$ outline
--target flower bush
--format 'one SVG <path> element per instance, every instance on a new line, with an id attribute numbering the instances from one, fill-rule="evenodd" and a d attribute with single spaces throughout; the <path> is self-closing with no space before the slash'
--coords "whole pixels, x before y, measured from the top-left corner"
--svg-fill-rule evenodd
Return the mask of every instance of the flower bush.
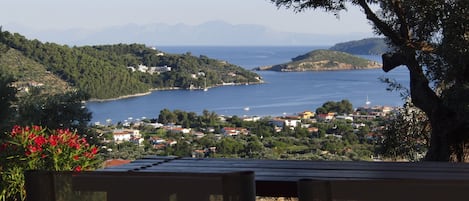
<path id="1" fill-rule="evenodd" d="M 78 134 L 67 129 L 50 130 L 39 126 L 23 127 L 19 126 L 15 126 L 12 130 L 1 138 L 0 145 L 0 200 L 25 200 L 24 178 L 23 171 L 30 170 L 74 171 L 91 170 L 98 161 L 96 156 L 98 151 L 97 147 L 88 144 L 85 138 L 81 138 Z"/>

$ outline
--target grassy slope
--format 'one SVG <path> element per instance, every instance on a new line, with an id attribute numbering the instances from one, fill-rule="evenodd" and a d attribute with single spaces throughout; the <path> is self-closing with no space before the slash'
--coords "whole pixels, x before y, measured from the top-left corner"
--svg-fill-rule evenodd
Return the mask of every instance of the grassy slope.
<path id="1" fill-rule="evenodd" d="M 64 81 L 55 75 L 47 71 L 44 66 L 26 57 L 20 52 L 14 49 L 10 49 L 0 55 L 0 73 L 7 73 L 13 76 L 17 80 L 15 83 L 16 86 L 21 87 L 27 86 L 32 83 L 37 83 L 44 84 L 40 88 L 42 89 L 41 92 L 47 94 L 53 94 L 62 93 L 65 91 L 72 89 L 67 82 Z"/>

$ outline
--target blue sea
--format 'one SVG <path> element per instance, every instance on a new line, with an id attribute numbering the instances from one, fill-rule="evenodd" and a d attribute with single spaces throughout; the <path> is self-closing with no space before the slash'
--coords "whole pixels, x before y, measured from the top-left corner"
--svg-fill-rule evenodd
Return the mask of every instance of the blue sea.
<path id="1" fill-rule="evenodd" d="M 313 111 L 327 101 L 338 101 L 345 99 L 351 101 L 354 107 L 364 106 L 367 99 L 374 105 L 402 106 L 404 101 L 398 92 L 391 92 L 386 90 L 387 84 L 381 82 L 378 78 L 383 77 L 394 79 L 405 86 L 409 85 L 408 71 L 404 68 L 399 68 L 389 73 L 384 73 L 381 69 L 369 70 L 310 72 L 274 72 L 268 71 L 256 72 L 265 80 L 265 84 L 234 86 L 227 86 L 211 88 L 207 91 L 174 90 L 168 91 L 154 91 L 149 95 L 105 102 L 88 102 L 86 106 L 93 114 L 92 123 L 105 123 L 107 119 L 113 123 L 145 118 L 157 118 L 161 110 L 165 108 L 172 110 L 176 109 L 200 113 L 204 110 L 212 111 L 220 115 L 257 116 L 279 116 L 299 113 L 308 110 Z M 288 62 L 292 58 L 316 49 L 323 49 L 328 47 L 309 46 L 287 47 L 267 46 L 257 47 L 253 46 L 245 47 L 222 47 L 186 46 L 173 46 L 169 47 L 155 47 L 167 53 L 185 53 L 190 52 L 193 56 L 203 55 L 235 64 L 247 69 L 252 69 L 259 66 L 278 64 Z M 357 55 L 365 58 L 381 62 L 380 56 L 372 55 Z"/>

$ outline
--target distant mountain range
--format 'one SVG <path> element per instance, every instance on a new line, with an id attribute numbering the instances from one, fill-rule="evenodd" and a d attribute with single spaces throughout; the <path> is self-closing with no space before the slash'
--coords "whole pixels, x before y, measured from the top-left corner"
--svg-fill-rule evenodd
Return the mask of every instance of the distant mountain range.
<path id="1" fill-rule="evenodd" d="M 371 36 L 371 33 L 351 33 L 321 34 L 299 33 L 277 31 L 263 26 L 258 25 L 244 24 L 234 25 L 221 21 L 212 21 L 197 25 L 190 25 L 182 24 L 170 25 L 163 23 L 159 23 L 143 25 L 130 24 L 121 26 L 107 27 L 96 31 L 81 29 L 57 30 L 36 31 L 20 26 L 8 25 L 4 27 L 26 35 L 29 38 L 36 38 L 41 41 L 45 41 L 74 46 L 126 43 L 124 44 L 139 43 L 153 46 L 186 45 L 205 45 L 209 46 L 222 45 L 233 46 L 231 45 L 243 46 L 282 45 L 292 46 L 305 45 L 331 45 L 340 42 L 354 40 Z"/>

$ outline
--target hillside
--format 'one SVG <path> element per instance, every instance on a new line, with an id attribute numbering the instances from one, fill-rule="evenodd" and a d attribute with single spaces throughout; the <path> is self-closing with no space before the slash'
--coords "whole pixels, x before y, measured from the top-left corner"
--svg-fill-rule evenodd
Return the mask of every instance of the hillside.
<path id="1" fill-rule="evenodd" d="M 389 51 L 390 49 L 383 38 L 368 38 L 360 40 L 352 41 L 341 43 L 336 44 L 329 49 L 330 50 L 346 52 L 351 54 L 366 55 L 380 55 L 384 53 Z"/>
<path id="2" fill-rule="evenodd" d="M 327 50 L 315 50 L 306 54 L 293 58 L 291 62 L 286 63 L 277 65 L 260 67 L 254 70 L 267 70 L 287 72 L 310 71 L 322 71 L 343 70 L 366 69 L 380 68 L 381 64 L 352 55 L 342 52 Z"/>
<path id="3" fill-rule="evenodd" d="M 29 91 L 34 90 L 42 94 L 49 95 L 61 93 L 72 90 L 73 89 L 69 84 L 50 72 L 46 70 L 44 66 L 32 60 L 27 58 L 18 51 L 14 49 L 10 49 L 0 55 L 0 74 L 9 74 L 13 76 L 16 80 L 13 84 L 18 90 L 20 97 L 24 93 Z"/>
<path id="4" fill-rule="evenodd" d="M 161 51 L 147 47 L 141 44 L 126 44 L 72 47 L 50 43 L 43 43 L 37 40 L 30 40 L 19 34 L 0 30 L 0 55 L 4 61 L 14 61 L 18 55 L 22 55 L 20 60 L 35 62 L 34 66 L 44 72 L 49 72 L 74 87 L 89 94 L 92 99 L 109 99 L 149 92 L 152 89 L 194 89 L 222 85 L 226 83 L 241 84 L 262 82 L 258 75 L 241 67 L 222 61 L 209 58 L 205 56 L 194 57 L 190 53 L 182 54 L 167 54 Z M 17 77 L 27 77 L 31 75 L 24 71 L 15 71 L 14 63 L 5 62 L 4 67 Z M 10 54 L 14 50 L 17 56 Z"/>

